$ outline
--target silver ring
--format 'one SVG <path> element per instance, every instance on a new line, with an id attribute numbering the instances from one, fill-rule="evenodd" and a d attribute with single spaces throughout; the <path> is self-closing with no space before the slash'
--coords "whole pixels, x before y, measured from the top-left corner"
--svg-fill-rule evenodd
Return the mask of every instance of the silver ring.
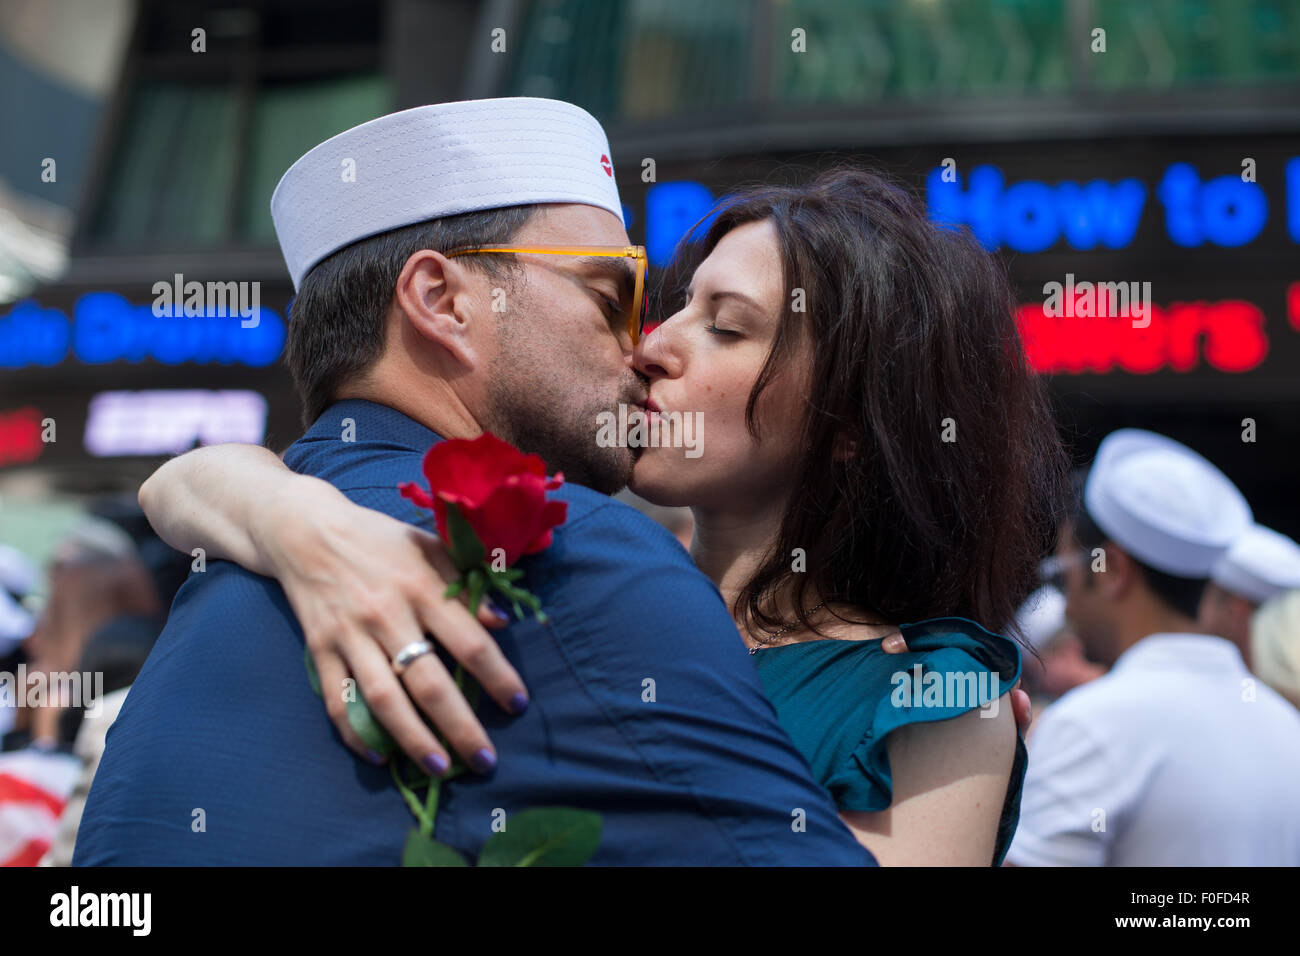
<path id="1" fill-rule="evenodd" d="M 433 652 L 433 647 L 428 641 L 416 641 L 407 645 L 400 650 L 392 660 L 392 669 L 396 675 L 401 676 L 411 663 L 421 656 Z"/>

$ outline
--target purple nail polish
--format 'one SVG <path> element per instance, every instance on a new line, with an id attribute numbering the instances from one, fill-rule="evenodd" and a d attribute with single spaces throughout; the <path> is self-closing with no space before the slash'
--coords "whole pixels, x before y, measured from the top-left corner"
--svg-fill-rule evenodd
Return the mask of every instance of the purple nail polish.
<path id="1" fill-rule="evenodd" d="M 431 773 L 436 776 L 441 776 L 448 770 L 448 764 L 446 759 L 441 754 L 431 753 L 424 758 L 423 763 L 426 768 Z"/>
<path id="2" fill-rule="evenodd" d="M 496 765 L 496 757 L 491 751 L 486 748 L 482 748 L 472 756 L 471 762 L 475 770 L 480 773 L 489 773 Z"/>
<path id="3" fill-rule="evenodd" d="M 369 758 L 372 763 L 378 766 L 384 763 L 382 756 L 375 752 L 368 750 L 367 753 Z"/>
<path id="4" fill-rule="evenodd" d="M 487 598 L 485 601 L 487 608 L 493 615 L 500 619 L 508 621 L 510 616 L 491 598 Z"/>
<path id="5" fill-rule="evenodd" d="M 524 693 L 516 692 L 510 699 L 509 703 L 511 713 L 517 715 L 523 713 L 527 708 L 529 702 L 527 697 Z"/>

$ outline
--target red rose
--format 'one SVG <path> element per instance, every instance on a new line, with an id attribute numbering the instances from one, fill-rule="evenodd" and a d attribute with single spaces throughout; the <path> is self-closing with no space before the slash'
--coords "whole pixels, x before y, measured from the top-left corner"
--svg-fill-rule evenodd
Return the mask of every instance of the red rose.
<path id="1" fill-rule="evenodd" d="M 537 553 L 552 544 L 554 528 L 565 521 L 568 503 L 547 500 L 546 492 L 563 484 L 563 473 L 547 478 L 545 462 L 537 455 L 527 455 L 488 432 L 472 440 L 448 439 L 433 445 L 423 458 L 423 471 L 429 486 L 429 493 L 412 482 L 398 485 L 400 493 L 420 506 L 434 510 L 439 535 L 445 543 L 451 541 L 447 525 L 447 504 L 455 504 L 481 541 L 489 563 L 496 548 L 504 549 L 506 567 L 513 566 L 523 555 Z"/>

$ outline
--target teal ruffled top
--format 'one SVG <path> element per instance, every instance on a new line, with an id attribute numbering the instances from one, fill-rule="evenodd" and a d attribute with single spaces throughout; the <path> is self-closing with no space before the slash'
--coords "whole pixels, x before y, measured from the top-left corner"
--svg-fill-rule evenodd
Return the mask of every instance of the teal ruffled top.
<path id="1" fill-rule="evenodd" d="M 885 741 L 890 732 L 907 724 L 952 718 L 1010 692 L 1020 675 L 1020 649 L 1014 642 L 965 619 L 946 616 L 900 627 L 910 649 L 904 654 L 887 654 L 879 641 L 815 640 L 760 649 L 754 656 L 765 691 L 775 707 L 781 723 L 811 767 L 817 780 L 829 791 L 842 811 L 880 811 L 892 803 L 892 780 Z M 993 866 L 1002 864 L 1017 825 L 1027 754 L 1018 733 L 1015 759 L 1000 821 Z"/>

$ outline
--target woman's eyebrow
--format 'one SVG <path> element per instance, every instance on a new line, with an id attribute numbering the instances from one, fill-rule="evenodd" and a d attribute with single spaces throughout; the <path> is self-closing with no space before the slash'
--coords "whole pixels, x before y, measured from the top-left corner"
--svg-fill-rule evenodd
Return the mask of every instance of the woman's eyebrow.
<path id="1" fill-rule="evenodd" d="M 735 290 L 717 290 L 710 294 L 709 301 L 714 302 L 721 298 L 733 298 L 748 306 L 760 314 L 763 314 L 763 309 L 754 299 L 745 294 Z M 686 294 L 689 298 L 694 296 L 693 284 L 687 287 Z"/>

